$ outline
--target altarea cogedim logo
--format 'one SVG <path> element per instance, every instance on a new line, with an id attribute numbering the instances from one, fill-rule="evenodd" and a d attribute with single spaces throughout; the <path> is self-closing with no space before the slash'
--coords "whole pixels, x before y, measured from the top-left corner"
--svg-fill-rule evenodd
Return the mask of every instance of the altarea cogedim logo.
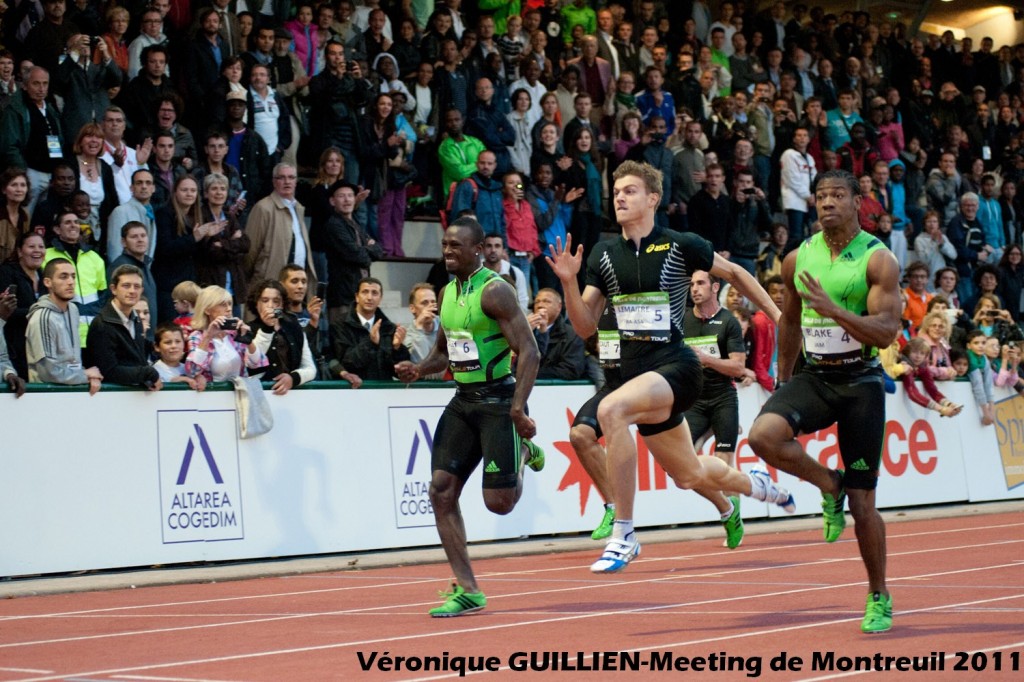
<path id="1" fill-rule="evenodd" d="M 418 406 L 414 407 L 390 407 L 388 411 L 396 528 L 432 527 L 435 523 L 429 492 L 434 430 L 444 410 L 444 406 Z"/>
<path id="2" fill-rule="evenodd" d="M 160 498 L 162 539 L 164 544 L 237 540 L 244 539 L 244 531 L 237 431 L 234 410 L 202 411 L 158 411 L 158 453 L 160 477 Z"/>

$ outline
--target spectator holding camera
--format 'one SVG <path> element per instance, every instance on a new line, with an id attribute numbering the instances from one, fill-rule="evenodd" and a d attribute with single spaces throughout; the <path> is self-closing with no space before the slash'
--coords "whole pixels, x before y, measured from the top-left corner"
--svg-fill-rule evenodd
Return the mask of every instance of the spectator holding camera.
<path id="1" fill-rule="evenodd" d="M 998 309 L 1003 308 L 1002 299 L 998 296 L 999 282 L 999 272 L 994 264 L 985 263 L 977 266 L 971 274 L 971 279 L 974 286 L 974 294 L 967 298 L 964 303 L 964 309 L 975 311 L 983 295 L 990 296 L 996 303 L 994 307 Z"/>
<path id="2" fill-rule="evenodd" d="M 192 377 L 202 376 L 208 381 L 228 381 L 235 377 L 247 375 L 247 370 L 265 367 L 268 363 L 267 358 L 252 339 L 251 328 L 240 319 L 232 316 L 233 300 L 229 292 L 219 286 L 210 286 L 203 289 L 198 296 L 192 320 L 193 332 L 189 335 L 186 374 Z"/>
<path id="3" fill-rule="evenodd" d="M 1003 324 L 1010 325 L 1014 324 L 1009 312 L 1000 308 L 1000 302 L 994 294 L 983 293 L 978 298 L 973 310 L 972 320 L 976 329 L 980 331 L 987 337 L 1000 336 Z"/>
<path id="4" fill-rule="evenodd" d="M 410 358 L 413 363 L 423 362 L 435 345 L 440 324 L 438 317 L 438 312 L 436 295 L 433 285 L 426 282 L 421 282 L 413 285 L 409 297 L 409 310 L 413 317 L 413 323 L 408 329 L 403 343 L 410 353 Z M 440 380 L 444 378 L 445 370 L 435 374 L 425 375 L 422 379 L 433 380 Z"/>
<path id="5" fill-rule="evenodd" d="M 110 283 L 111 299 L 100 311 L 90 324 L 87 340 L 87 353 L 106 381 L 127 386 L 142 386 L 152 391 L 159 390 L 164 386 L 158 372 L 148 361 L 148 346 L 142 322 L 133 309 L 143 293 L 143 272 L 133 265 L 121 265 L 113 271 Z"/>
<path id="6" fill-rule="evenodd" d="M 268 279 L 255 284 L 247 304 L 250 314 L 254 315 L 257 332 L 253 344 L 266 356 L 268 363 L 262 373 L 264 380 L 273 381 L 273 391 L 275 395 L 284 395 L 293 388 L 316 378 L 316 368 L 307 338 L 302 327 L 293 315 L 285 312 L 284 305 L 287 296 L 284 287 L 277 281 Z"/>

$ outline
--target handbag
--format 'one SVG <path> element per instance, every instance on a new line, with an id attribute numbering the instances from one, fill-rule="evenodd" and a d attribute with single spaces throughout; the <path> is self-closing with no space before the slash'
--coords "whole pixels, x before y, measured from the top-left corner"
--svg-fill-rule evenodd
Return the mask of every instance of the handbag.
<path id="1" fill-rule="evenodd" d="M 273 428 L 273 415 L 259 378 L 255 377 L 239 377 L 231 379 L 234 386 L 236 408 L 239 430 L 239 436 L 243 439 L 251 438 L 265 434 Z"/>

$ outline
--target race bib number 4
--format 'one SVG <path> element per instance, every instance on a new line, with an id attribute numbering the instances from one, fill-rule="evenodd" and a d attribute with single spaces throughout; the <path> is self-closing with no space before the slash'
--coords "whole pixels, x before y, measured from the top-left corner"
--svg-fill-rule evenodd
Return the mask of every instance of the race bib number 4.
<path id="1" fill-rule="evenodd" d="M 671 338 L 670 308 L 669 297 L 666 292 L 652 292 L 614 296 L 612 301 L 621 338 L 623 342 L 632 341 L 670 342 Z"/>
<path id="2" fill-rule="evenodd" d="M 805 317 L 802 322 L 802 329 L 805 353 L 825 361 L 847 358 L 859 358 L 862 348 L 861 343 L 852 337 L 847 331 L 830 319 L 809 318 Z"/>
<path id="3" fill-rule="evenodd" d="M 721 354 L 717 336 L 703 336 L 699 337 L 685 338 L 685 344 L 696 351 L 701 352 L 715 358 L 721 358 Z"/>
<path id="4" fill-rule="evenodd" d="M 470 332 L 466 331 L 451 331 L 447 336 L 447 343 L 450 366 L 453 373 L 475 371 L 481 369 L 481 365 L 479 357 L 479 352 Z"/>

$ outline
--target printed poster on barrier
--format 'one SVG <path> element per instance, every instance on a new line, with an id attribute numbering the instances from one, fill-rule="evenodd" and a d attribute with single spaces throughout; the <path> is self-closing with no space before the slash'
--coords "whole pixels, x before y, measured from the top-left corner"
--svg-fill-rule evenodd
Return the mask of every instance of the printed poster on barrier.
<path id="1" fill-rule="evenodd" d="M 201 411 L 196 410 L 157 411 L 160 509 L 163 544 L 240 540 L 244 539 L 241 481 L 237 434 L 234 410 Z"/>
<path id="2" fill-rule="evenodd" d="M 433 512 L 429 497 L 429 490 L 434 430 L 444 410 L 444 406 L 388 407 L 388 419 L 396 528 L 434 527 L 435 523 Z"/>

